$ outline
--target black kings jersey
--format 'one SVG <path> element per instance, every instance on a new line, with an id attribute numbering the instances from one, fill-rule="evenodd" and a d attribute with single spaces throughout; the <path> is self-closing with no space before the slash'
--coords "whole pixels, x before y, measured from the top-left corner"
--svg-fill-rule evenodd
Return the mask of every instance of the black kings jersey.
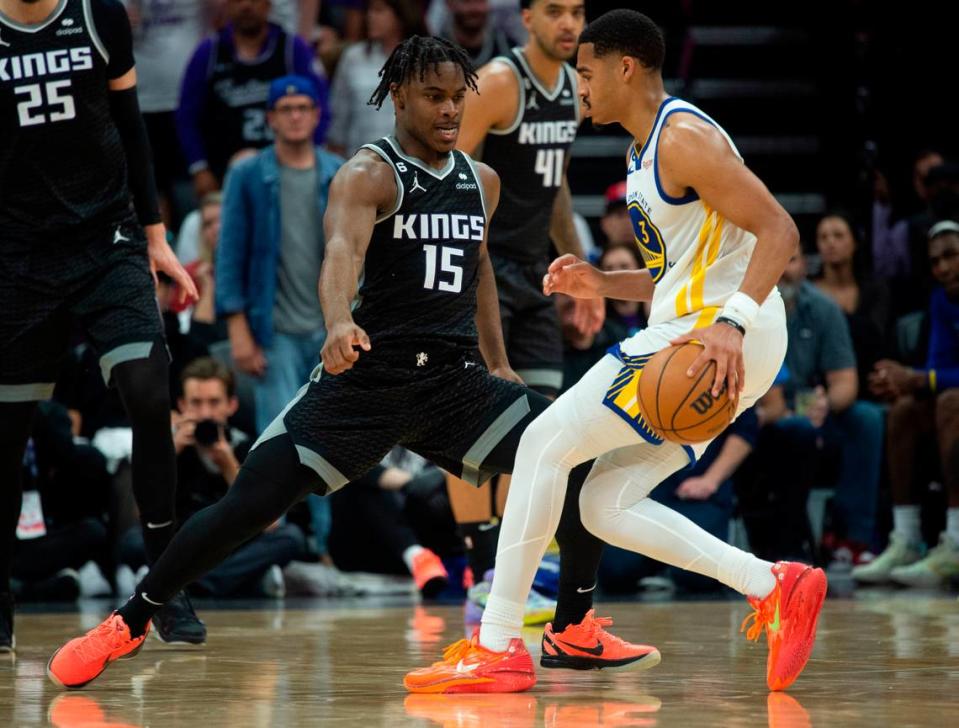
<path id="1" fill-rule="evenodd" d="M 452 151 L 443 170 L 435 170 L 419 160 L 404 154 L 395 138 L 387 137 L 362 147 L 376 153 L 392 167 L 396 178 L 397 194 L 395 209 L 377 219 L 366 255 L 363 275 L 353 320 L 366 331 L 374 343 L 438 339 L 472 348 L 478 342 L 475 322 L 479 252 L 486 230 L 487 220 L 482 184 L 470 157 L 459 151 Z"/>
<path id="2" fill-rule="evenodd" d="M 550 219 L 555 198 L 562 181 L 567 159 L 579 125 L 579 101 L 575 71 L 565 63 L 554 88 L 547 92 L 533 74 L 521 49 L 513 48 L 511 55 L 493 59 L 511 67 L 518 79 L 519 93 L 517 116 L 511 126 L 504 130 L 490 130 L 483 143 L 482 160 L 499 174 L 501 181 L 501 197 L 489 236 L 489 250 L 499 256 L 527 263 L 540 262 L 548 256 Z"/>
<path id="3" fill-rule="evenodd" d="M 116 0 L 63 0 L 42 24 L 23 26 L 0 13 L 0 242 L 0 252 L 10 240 L 29 241 L 61 236 L 67 244 L 78 232 L 114 221 L 129 212 L 130 200 L 126 176 L 126 159 L 121 140 L 110 114 L 108 78 L 121 75 L 132 66 L 130 31 L 123 8 Z M 117 61 L 129 53 L 129 61 Z"/>
<path id="4" fill-rule="evenodd" d="M 270 83 L 275 79 L 293 73 L 293 38 L 277 26 L 271 24 L 266 46 L 255 61 L 244 61 L 237 58 L 231 28 L 222 29 L 215 37 L 207 79 L 207 90 L 202 119 L 203 138 L 207 146 L 207 162 L 212 172 L 222 179 L 231 157 L 243 148 L 264 148 L 272 142 L 273 134 L 266 120 L 266 107 Z"/>

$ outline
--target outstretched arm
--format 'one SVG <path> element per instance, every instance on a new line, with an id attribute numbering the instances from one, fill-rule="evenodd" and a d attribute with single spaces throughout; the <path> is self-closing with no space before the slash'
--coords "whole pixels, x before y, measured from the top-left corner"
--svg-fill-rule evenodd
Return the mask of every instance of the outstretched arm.
<path id="1" fill-rule="evenodd" d="M 351 310 L 375 222 L 379 213 L 392 208 L 397 194 L 395 179 L 389 167 L 372 152 L 361 151 L 338 171 L 331 185 L 324 225 L 326 244 L 319 286 L 319 295 L 328 335 L 321 354 L 325 370 L 334 375 L 350 369 L 359 357 L 358 347 L 364 351 L 370 351 L 370 342 L 366 333 L 354 323 Z"/>
<path id="2" fill-rule="evenodd" d="M 522 382 L 509 365 L 503 338 L 495 276 L 488 254 L 486 235 L 485 234 L 479 253 L 476 321 L 481 352 L 489 370 L 492 374 L 511 381 Z M 486 165 L 477 162 L 476 166 L 484 192 L 484 198 L 486 202 L 487 223 L 486 234 L 499 201 L 500 183 L 498 175 Z"/>
<path id="3" fill-rule="evenodd" d="M 748 330 L 754 321 L 759 309 L 779 279 L 799 239 L 798 231 L 792 219 L 773 197 L 767 188 L 738 158 L 725 138 L 714 126 L 690 114 L 678 113 L 667 124 L 660 136 L 658 155 L 661 179 L 668 193 L 678 196 L 690 188 L 696 191 L 702 200 L 728 221 L 756 236 L 757 242 L 739 291 L 730 298 L 720 315 L 737 325 L 718 323 L 672 342 L 680 344 L 695 338 L 704 344 L 704 351 L 689 369 L 689 376 L 695 376 L 711 359 L 717 363 L 713 392 L 717 397 L 725 381 L 731 393 L 741 393 L 745 380 L 742 350 L 743 335 L 739 329 Z"/>

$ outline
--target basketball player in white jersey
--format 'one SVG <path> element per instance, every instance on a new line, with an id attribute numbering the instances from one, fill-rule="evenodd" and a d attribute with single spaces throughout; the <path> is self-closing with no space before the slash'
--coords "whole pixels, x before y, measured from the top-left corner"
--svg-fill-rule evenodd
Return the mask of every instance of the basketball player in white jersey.
<path id="1" fill-rule="evenodd" d="M 543 290 L 578 296 L 653 301 L 649 327 L 621 343 L 529 426 L 521 441 L 501 529 L 495 577 L 478 637 L 449 660 L 417 672 L 434 677 L 434 692 L 488 692 L 509 684 L 496 673 L 518 674 L 532 665 L 519 638 L 525 595 L 542 554 L 556 528 L 571 467 L 597 457 L 579 501 L 584 524 L 604 541 L 716 579 L 745 595 L 755 612 L 747 636 L 756 640 L 765 628 L 768 643 L 767 684 L 771 690 L 784 690 L 798 677 L 811 653 L 827 580 L 821 570 L 790 562 L 768 563 L 718 540 L 681 515 L 646 497 L 657 484 L 701 454 L 709 443 L 688 447 L 660 440 L 645 423 L 635 402 L 637 381 L 648 356 L 672 344 L 697 340 L 705 350 L 688 372 L 693 377 L 711 360 L 716 362 L 715 395 L 726 385 L 736 394 L 739 413 L 755 403 L 771 386 L 786 353 L 785 309 L 775 286 L 799 238 L 795 225 L 759 179 L 748 170 L 725 131 L 696 107 L 666 94 L 661 73 L 664 50 L 663 34 L 647 16 L 624 8 L 602 15 L 582 33 L 578 55 L 580 94 L 595 124 L 620 123 L 637 141 L 628 154 L 628 206 L 646 270 L 603 273 L 569 255 L 552 262 Z M 470 684 L 468 676 L 480 673 L 488 681 Z"/>

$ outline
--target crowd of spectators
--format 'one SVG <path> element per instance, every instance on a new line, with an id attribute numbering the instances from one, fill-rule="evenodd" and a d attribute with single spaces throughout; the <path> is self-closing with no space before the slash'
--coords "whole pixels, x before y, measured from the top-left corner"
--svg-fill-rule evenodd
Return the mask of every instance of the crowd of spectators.
<path id="1" fill-rule="evenodd" d="M 315 289 L 323 256 L 323 218 L 331 180 L 346 155 L 392 130 L 393 114 L 367 105 L 383 62 L 405 37 L 431 31 L 461 44 L 479 65 L 524 39 L 515 0 L 127 0 L 135 41 L 140 100 L 152 144 L 163 213 L 180 258 L 198 285 L 200 301 L 184 309 L 171 283 L 161 276 L 158 295 L 173 363 L 171 421 L 177 457 L 180 520 L 225 494 L 247 450 L 310 376 L 326 333 Z M 959 166 L 926 149 L 915 156 L 912 200 L 890 200 L 892 170 L 875 170 L 872 206 L 824 214 L 791 259 L 778 287 L 787 305 L 789 346 L 784 367 L 771 391 L 709 448 L 699 462 L 665 481 L 651 494 L 721 538 L 745 539 L 764 558 L 799 557 L 849 571 L 859 582 L 933 586 L 959 575 Z M 354 593 L 417 589 L 432 594 L 463 571 L 464 549 L 453 520 L 442 471 L 400 448 L 360 482 L 327 498 L 311 497 L 191 587 L 192 593 L 218 597 Z M 52 401 L 41 406 L 24 462 L 26 482 L 14 577 L 19 599 L 58 599 L 128 590 L 146 561 L 130 485 L 131 434 L 116 393 L 103 388 L 91 350 L 78 341 Z M 565 341 L 564 384 L 569 388 L 615 343 L 645 327 L 648 308 L 636 302 L 609 300 L 603 330 L 586 336 L 572 324 L 572 301 L 559 294 L 556 300 Z M 606 189 L 604 213 L 590 230 L 579 220 L 583 247 L 602 270 L 641 269 L 623 181 Z M 713 585 L 627 552 L 608 548 L 601 572 L 600 588 L 616 594 L 663 588 L 700 591 Z M 343 577 L 343 570 L 388 575 L 382 579 Z M 620 167 L 611 164 L 609 181 L 620 178 Z"/>

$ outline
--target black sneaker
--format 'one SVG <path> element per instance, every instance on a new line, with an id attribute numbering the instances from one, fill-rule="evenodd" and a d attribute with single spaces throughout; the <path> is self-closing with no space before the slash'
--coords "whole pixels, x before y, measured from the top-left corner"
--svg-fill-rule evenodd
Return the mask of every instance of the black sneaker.
<path id="1" fill-rule="evenodd" d="M 14 603 L 12 594 L 9 592 L 4 592 L 0 594 L 0 654 L 14 652 L 15 648 L 15 638 L 13 630 Z"/>
<path id="2" fill-rule="evenodd" d="M 160 640 L 168 644 L 182 644 L 201 645 L 205 643 L 207 631 L 205 625 L 197 616 L 188 597 L 184 591 L 180 591 L 157 611 L 152 621 L 155 628 L 155 633 Z"/>

